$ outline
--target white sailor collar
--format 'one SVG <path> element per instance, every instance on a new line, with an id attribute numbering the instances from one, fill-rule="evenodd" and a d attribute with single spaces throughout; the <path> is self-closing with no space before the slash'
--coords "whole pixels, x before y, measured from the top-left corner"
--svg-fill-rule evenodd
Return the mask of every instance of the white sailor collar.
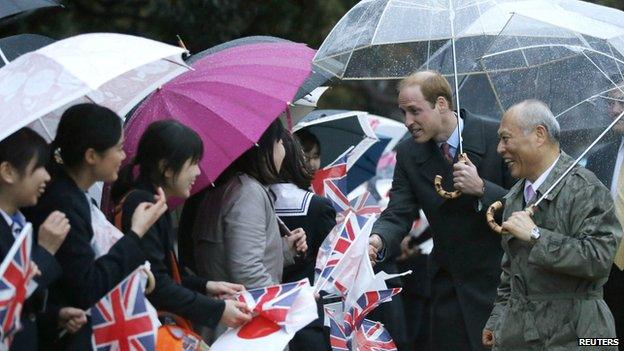
<path id="1" fill-rule="evenodd" d="M 270 189 L 276 197 L 275 204 L 275 211 L 278 216 L 306 216 L 314 193 L 298 188 L 295 184 L 289 183 L 278 183 L 270 186 Z"/>

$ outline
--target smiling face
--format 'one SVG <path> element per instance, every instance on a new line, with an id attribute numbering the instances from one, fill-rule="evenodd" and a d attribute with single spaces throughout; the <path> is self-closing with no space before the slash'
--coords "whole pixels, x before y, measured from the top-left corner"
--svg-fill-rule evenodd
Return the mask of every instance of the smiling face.
<path id="1" fill-rule="evenodd" d="M 94 159 L 93 166 L 95 177 L 98 180 L 106 182 L 114 182 L 117 178 L 122 162 L 126 157 L 123 147 L 124 138 L 123 132 L 117 144 L 107 149 L 103 153 L 94 153 Z"/>
<path id="2" fill-rule="evenodd" d="M 27 207 L 36 205 L 40 196 L 44 193 L 47 182 L 51 179 L 44 166 L 37 166 L 37 162 L 33 158 L 24 170 L 20 172 L 7 162 L 3 162 L 0 166 L 0 170 L 2 182 L 10 186 L 10 193 L 12 194 L 13 202 L 16 207 Z"/>
<path id="3" fill-rule="evenodd" d="M 539 153 L 537 146 L 538 138 L 535 129 L 526 133 L 519 123 L 519 120 L 513 112 L 509 112 L 504 115 L 498 131 L 499 141 L 497 148 L 497 152 L 501 155 L 509 169 L 512 176 L 516 178 L 525 178 L 532 179 L 536 172 L 536 167 L 539 163 L 536 158 Z"/>
<path id="4" fill-rule="evenodd" d="M 443 132 L 442 119 L 436 101 L 436 106 L 434 106 L 424 98 L 419 85 L 412 85 L 404 87 L 400 92 L 398 98 L 399 108 L 404 112 L 404 122 L 410 133 L 417 143 L 425 143 L 432 139 L 437 141 Z M 445 100 L 441 96 L 439 99 Z"/>
<path id="5" fill-rule="evenodd" d="M 189 158 L 184 164 L 179 172 L 176 174 L 170 169 L 165 172 L 165 177 L 168 185 L 167 188 L 167 195 L 186 199 L 186 198 L 190 197 L 191 190 L 197 178 L 202 173 L 197 162 L 193 162 Z"/>

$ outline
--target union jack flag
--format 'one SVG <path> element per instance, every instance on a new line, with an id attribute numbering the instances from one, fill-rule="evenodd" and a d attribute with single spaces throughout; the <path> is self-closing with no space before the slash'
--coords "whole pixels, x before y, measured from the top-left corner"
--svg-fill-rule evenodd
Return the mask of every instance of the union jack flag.
<path id="1" fill-rule="evenodd" d="M 297 298 L 302 287 L 309 284 L 307 278 L 300 281 L 250 290 L 242 292 L 237 298 L 240 302 L 244 302 L 252 311 L 257 313 L 272 321 L 282 327 L 286 326 L 286 318 L 291 307 Z"/>
<path id="2" fill-rule="evenodd" d="M 346 210 L 350 207 L 348 198 L 347 197 L 347 152 L 340 156 L 331 164 L 320 170 L 316 171 L 314 178 L 311 184 L 313 190 L 317 195 L 326 197 L 331 201 L 333 206 L 338 213 Z"/>
<path id="3" fill-rule="evenodd" d="M 369 291 L 363 294 L 357 301 L 357 302 L 346 311 L 344 315 L 344 327 L 347 335 L 349 335 L 360 326 L 366 315 L 382 303 L 389 301 L 393 296 L 398 294 L 403 289 L 399 288 L 376 291 Z"/>
<path id="4" fill-rule="evenodd" d="M 320 262 L 322 265 L 315 283 L 316 291 L 324 290 L 329 292 L 333 292 L 330 288 L 326 287 L 327 283 L 332 284 L 341 294 L 345 294 L 349 287 L 349 280 L 353 278 L 359 266 L 359 259 L 366 255 L 366 249 L 362 252 L 354 252 L 353 257 L 347 257 L 346 254 L 360 236 L 366 236 L 361 239 L 367 241 L 368 235 L 364 227 L 370 228 L 369 218 L 362 217 L 349 213 L 343 223 L 337 225 L 341 228 L 331 244 L 332 248 L 328 255 L 324 251 L 319 253 L 327 257 L 325 262 Z M 319 267 L 317 262 L 317 269 Z"/>
<path id="5" fill-rule="evenodd" d="M 343 230 L 346 223 L 347 222 L 343 221 L 336 224 L 328 234 L 324 240 L 319 248 L 315 265 L 315 282 L 317 281 L 319 276 L 325 265 L 331 253 L 331 250 L 336 239 Z"/>
<path id="6" fill-rule="evenodd" d="M 340 323 L 336 321 L 336 317 L 330 310 L 326 308 L 325 313 L 329 319 L 330 333 L 330 344 L 333 351 L 350 351 L 351 347 L 351 342 L 349 336 L 345 334 L 344 326 Z"/>
<path id="7" fill-rule="evenodd" d="M 367 191 L 364 192 L 350 202 L 349 210 L 355 212 L 356 215 L 366 217 L 371 216 L 375 216 L 381 213 L 381 210 L 377 202 L 373 196 Z"/>
<path id="8" fill-rule="evenodd" d="M 0 279 L 0 320 L 2 324 L 0 332 L 3 340 L 10 342 L 15 333 L 21 329 L 21 313 L 25 299 L 33 292 L 34 286 L 29 286 L 32 279 L 31 269 L 32 270 L 31 252 L 32 242 L 32 227 L 29 222 L 20 233 L 0 266 L 0 271 L 2 275 Z"/>
<path id="9" fill-rule="evenodd" d="M 354 342 L 357 351 L 397 351 L 397 348 L 391 336 L 381 323 L 365 319 L 362 322 L 362 323 L 355 333 L 354 338 Z"/>
<path id="10" fill-rule="evenodd" d="M 115 350 L 124 351 L 138 351 L 155 350 L 157 324 L 154 311 L 144 295 L 146 280 L 139 268 L 133 272 L 89 310 L 91 316 L 93 349 L 97 351 L 111 351 Z"/>

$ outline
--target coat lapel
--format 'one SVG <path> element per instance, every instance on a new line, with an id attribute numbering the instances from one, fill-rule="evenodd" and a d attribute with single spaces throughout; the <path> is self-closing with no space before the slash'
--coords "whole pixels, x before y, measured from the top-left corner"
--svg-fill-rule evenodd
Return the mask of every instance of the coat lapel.
<path id="1" fill-rule="evenodd" d="M 450 191 L 454 189 L 453 186 L 452 175 L 453 169 L 443 157 L 435 142 L 433 140 L 423 144 L 415 144 L 413 156 L 413 162 L 419 165 L 418 168 L 420 173 L 433 188 L 435 176 L 439 175 L 443 177 L 443 187 Z M 484 127 L 482 121 L 474 116 L 466 110 L 461 110 L 461 115 L 464 120 L 464 126 L 462 134 L 463 145 L 464 151 L 468 156 L 472 163 L 479 169 L 484 154 L 486 150 L 486 141 L 484 135 Z M 436 207 L 444 203 L 444 199 L 438 198 L 436 202 Z"/>
<path id="2" fill-rule="evenodd" d="M 563 174 L 569 167 L 573 164 L 574 160 L 564 152 L 561 151 L 560 157 L 555 166 L 547 177 L 545 181 L 539 186 L 538 190 L 538 196 L 541 197 Z M 565 182 L 561 182 L 546 196 L 545 200 L 552 201 L 557 195 L 562 188 Z"/>
<path id="3" fill-rule="evenodd" d="M 525 180 L 521 180 L 516 183 L 504 198 L 505 200 L 505 214 L 504 219 L 508 218 L 513 212 L 523 210 L 524 208 L 524 186 Z M 538 189 L 538 198 L 547 190 L 551 187 L 554 183 L 565 171 L 573 162 L 573 159 L 562 151 L 559 160 L 546 179 Z M 548 219 L 542 218 L 542 213 L 545 213 L 549 202 L 553 200 L 564 185 L 564 182 L 562 182 L 550 192 L 542 203 L 538 207 L 533 220 L 537 223 L 542 223 Z M 506 234 L 504 238 L 508 241 L 514 236 Z"/>
<path id="4" fill-rule="evenodd" d="M 11 228 L 2 216 L 0 216 L 0 255 L 1 255 L 0 259 L 4 259 L 6 255 L 15 241 Z"/>
<path id="5" fill-rule="evenodd" d="M 463 145 L 464 151 L 473 164 L 479 169 L 483 156 L 486 151 L 486 140 L 484 134 L 484 126 L 482 120 L 473 116 L 472 114 L 467 111 L 462 109 L 461 114 L 464 119 L 464 127 L 462 135 Z"/>

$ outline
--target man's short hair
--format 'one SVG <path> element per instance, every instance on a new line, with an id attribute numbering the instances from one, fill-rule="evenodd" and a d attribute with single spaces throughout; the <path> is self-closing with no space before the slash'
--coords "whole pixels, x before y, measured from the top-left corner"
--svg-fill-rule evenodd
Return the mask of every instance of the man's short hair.
<path id="1" fill-rule="evenodd" d="M 514 105 L 507 110 L 507 113 L 512 112 L 516 117 L 521 127 L 525 133 L 528 133 L 541 124 L 547 131 L 552 142 L 558 143 L 560 136 L 560 126 L 549 107 L 542 101 L 534 99 L 529 99 Z"/>
<path id="2" fill-rule="evenodd" d="M 18 171 L 19 175 L 24 175 L 27 167 L 34 158 L 35 161 L 35 169 L 46 166 L 49 159 L 49 148 L 47 143 L 41 136 L 31 129 L 27 128 L 21 128 L 0 142 L 0 163 L 7 162 Z"/>
<path id="3" fill-rule="evenodd" d="M 413 73 L 399 82 L 398 87 L 399 92 L 405 88 L 416 85 L 418 85 L 420 88 L 425 100 L 429 102 L 434 107 L 438 97 L 444 97 L 447 101 L 451 110 L 454 108 L 451 86 L 445 77 L 436 71 L 430 70 L 426 70 Z"/>

